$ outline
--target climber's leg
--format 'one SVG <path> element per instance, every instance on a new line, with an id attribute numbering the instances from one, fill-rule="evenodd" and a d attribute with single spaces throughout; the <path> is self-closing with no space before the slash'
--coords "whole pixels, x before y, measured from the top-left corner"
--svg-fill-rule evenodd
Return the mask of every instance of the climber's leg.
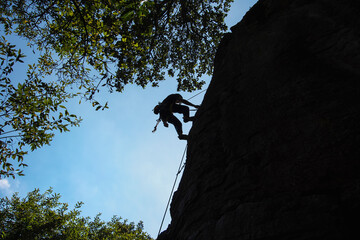
<path id="1" fill-rule="evenodd" d="M 173 112 L 178 113 L 184 114 L 183 115 L 184 122 L 193 121 L 194 118 L 193 117 L 189 117 L 190 112 L 189 107 L 182 105 L 175 104 L 173 107 Z"/>
<path id="2" fill-rule="evenodd" d="M 173 124 L 175 128 L 178 135 L 179 139 L 186 139 L 187 135 L 184 135 L 183 132 L 182 127 L 182 123 L 179 121 L 180 120 L 173 115 L 170 115 L 172 116 L 169 116 L 167 120 L 168 120 L 169 123 Z"/>

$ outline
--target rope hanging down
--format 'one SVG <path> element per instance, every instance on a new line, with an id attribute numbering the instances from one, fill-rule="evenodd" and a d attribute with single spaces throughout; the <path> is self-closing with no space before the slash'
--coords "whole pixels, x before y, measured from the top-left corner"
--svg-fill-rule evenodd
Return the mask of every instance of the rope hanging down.
<path id="1" fill-rule="evenodd" d="M 158 235 L 160 235 L 164 220 L 166 216 L 171 199 L 174 192 L 175 184 L 176 186 L 177 179 L 180 173 L 181 173 L 185 166 L 185 162 L 183 165 L 183 162 L 187 148 L 187 145 L 186 145 L 178 170 L 177 174 L 176 175 L 174 183 L 170 194 L 166 208 L 162 219 L 160 227 L 157 238 L 160 236 Z M 208 89 L 204 89 L 204 90 L 193 96 L 186 100 L 189 100 L 193 98 L 206 91 Z M 156 126 L 154 128 L 153 132 L 155 132 L 157 127 L 161 120 L 159 119 L 158 118 Z"/>
<path id="2" fill-rule="evenodd" d="M 160 227 L 157 238 L 158 238 L 161 232 L 162 227 L 167 211 L 172 197 L 177 180 L 178 177 L 180 173 L 181 173 L 185 166 L 185 163 L 183 164 L 182 165 L 184 158 L 187 148 L 187 144 L 184 151 L 178 170 L 170 195 L 165 211 Z"/>

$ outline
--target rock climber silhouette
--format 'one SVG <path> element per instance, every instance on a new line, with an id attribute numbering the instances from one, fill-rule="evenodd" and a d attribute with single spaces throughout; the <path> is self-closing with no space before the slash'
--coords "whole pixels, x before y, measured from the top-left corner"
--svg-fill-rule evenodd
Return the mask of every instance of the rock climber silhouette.
<path id="1" fill-rule="evenodd" d="M 181 103 L 197 108 L 199 107 L 199 105 L 195 105 L 186 100 L 179 94 L 171 94 L 165 98 L 162 102 L 155 106 L 154 111 L 155 115 L 160 113 L 160 117 L 158 123 L 162 121 L 165 127 L 168 127 L 168 123 L 173 124 L 177 132 L 178 136 L 180 140 L 187 140 L 187 135 L 183 134 L 182 124 L 178 118 L 173 115 L 173 113 L 179 113 L 183 114 L 183 118 L 184 122 L 194 121 L 194 117 L 189 116 L 190 111 L 188 106 L 181 105 Z M 156 130 L 156 125 L 153 132 Z"/>

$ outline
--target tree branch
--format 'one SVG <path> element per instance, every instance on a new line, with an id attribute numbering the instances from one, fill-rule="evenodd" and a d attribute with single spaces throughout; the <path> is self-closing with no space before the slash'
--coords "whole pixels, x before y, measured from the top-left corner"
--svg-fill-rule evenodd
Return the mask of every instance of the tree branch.
<path id="1" fill-rule="evenodd" d="M 0 137 L 0 139 L 12 138 L 17 137 L 21 137 L 24 135 L 11 135 L 13 136 L 8 136 Z"/>

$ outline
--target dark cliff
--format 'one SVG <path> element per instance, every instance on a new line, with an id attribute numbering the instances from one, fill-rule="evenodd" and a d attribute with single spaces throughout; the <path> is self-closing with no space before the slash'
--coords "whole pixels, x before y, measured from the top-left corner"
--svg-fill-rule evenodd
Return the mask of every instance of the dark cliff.
<path id="1" fill-rule="evenodd" d="M 159 240 L 209 240 L 234 239 L 238 240 L 253 239 L 332 240 L 359 239 L 360 195 L 360 20 L 360 0 L 260 0 L 222 41 L 217 52 L 214 75 L 192 129 L 188 143 L 187 162 L 179 187 L 172 200 L 171 211 L 172 221 L 167 230 L 160 235 Z"/>

